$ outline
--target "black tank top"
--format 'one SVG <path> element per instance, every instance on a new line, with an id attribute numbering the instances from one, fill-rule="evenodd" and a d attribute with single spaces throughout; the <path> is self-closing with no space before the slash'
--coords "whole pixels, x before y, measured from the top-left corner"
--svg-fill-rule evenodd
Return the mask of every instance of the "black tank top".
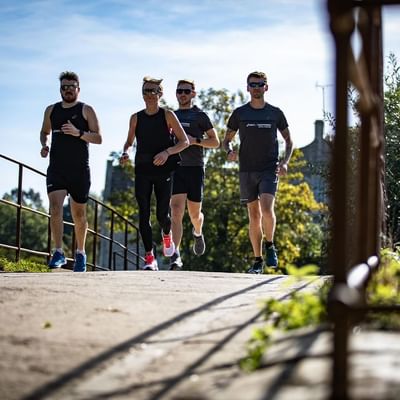
<path id="1" fill-rule="evenodd" d="M 84 119 L 82 111 L 84 103 L 79 102 L 74 106 L 70 108 L 63 108 L 61 102 L 55 104 L 50 116 L 52 131 L 52 137 L 50 155 L 50 162 L 49 167 L 59 170 L 75 169 L 87 168 L 89 165 L 89 147 L 87 142 L 77 137 L 63 134 L 60 127 L 69 120 L 77 129 L 81 129 L 85 131 L 89 131 L 88 122 Z"/>
<path id="2" fill-rule="evenodd" d="M 158 112 L 152 115 L 149 115 L 143 110 L 137 113 L 137 123 L 135 133 L 137 145 L 135 159 L 135 174 L 141 174 L 156 175 L 165 174 L 170 172 L 170 166 L 168 162 L 162 166 L 155 166 L 153 163 L 154 156 L 169 147 L 174 145 L 174 137 L 171 133 L 166 122 L 165 109 L 160 108 Z"/>

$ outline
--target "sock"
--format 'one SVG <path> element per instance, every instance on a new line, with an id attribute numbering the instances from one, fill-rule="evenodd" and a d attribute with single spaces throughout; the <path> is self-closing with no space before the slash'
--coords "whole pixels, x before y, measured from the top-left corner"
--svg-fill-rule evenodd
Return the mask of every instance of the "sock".
<path id="1" fill-rule="evenodd" d="M 255 261 L 258 262 L 262 262 L 263 260 L 264 259 L 260 256 L 256 257 L 255 256 Z"/>
<path id="2" fill-rule="evenodd" d="M 273 241 L 266 241 L 265 244 L 266 248 L 271 248 L 269 247 L 273 246 Z"/>
<path id="3" fill-rule="evenodd" d="M 60 252 L 58 253 L 64 254 L 63 249 L 61 248 L 55 248 L 55 251 Z"/>
<path id="4" fill-rule="evenodd" d="M 85 250 L 82 250 L 78 249 L 77 248 L 76 253 L 79 254 L 85 255 L 85 253 L 86 255 Z"/>

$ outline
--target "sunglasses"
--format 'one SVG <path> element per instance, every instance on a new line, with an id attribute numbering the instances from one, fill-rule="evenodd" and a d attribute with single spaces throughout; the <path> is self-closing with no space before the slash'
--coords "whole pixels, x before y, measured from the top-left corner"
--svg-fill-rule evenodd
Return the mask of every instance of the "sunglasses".
<path id="1" fill-rule="evenodd" d="M 78 85 L 76 84 L 65 84 L 60 86 L 62 91 L 65 91 L 69 89 L 73 89 L 74 90 L 78 88 Z"/>
<path id="2" fill-rule="evenodd" d="M 176 89 L 176 93 L 179 94 L 183 94 L 183 93 L 187 95 L 188 95 L 193 91 L 190 89 Z"/>
<path id="3" fill-rule="evenodd" d="M 142 89 L 143 96 L 144 95 L 149 95 L 151 94 L 155 95 L 161 93 L 160 88 L 155 89 L 153 88 L 146 88 Z"/>
<path id="4" fill-rule="evenodd" d="M 252 88 L 256 88 L 256 87 L 260 88 L 265 86 L 265 82 L 251 82 L 247 84 L 249 85 L 248 86 Z"/>

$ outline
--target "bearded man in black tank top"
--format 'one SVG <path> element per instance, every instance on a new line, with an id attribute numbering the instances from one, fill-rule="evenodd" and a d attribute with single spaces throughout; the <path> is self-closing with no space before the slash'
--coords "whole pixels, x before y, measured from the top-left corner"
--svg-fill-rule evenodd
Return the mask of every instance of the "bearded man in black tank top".
<path id="1" fill-rule="evenodd" d="M 265 101 L 264 96 L 268 88 L 266 74 L 256 71 L 249 74 L 247 78 L 247 90 L 250 94 L 251 98 L 250 102 L 234 110 L 227 123 L 227 129 L 223 143 L 229 161 L 239 161 L 240 198 L 242 203 L 247 205 L 249 220 L 249 235 L 255 259 L 253 265 L 248 269 L 247 273 L 263 273 L 264 267 L 264 261 L 262 257 L 262 241 L 265 240 L 266 265 L 275 269 L 279 263 L 273 241 L 276 223 L 274 205 L 279 176 L 286 174 L 293 149 L 293 144 L 287 122 L 283 112 Z M 285 142 L 285 153 L 282 159 L 278 159 L 278 147 L 277 130 L 281 134 Z M 238 154 L 232 147 L 231 143 L 237 131 L 239 131 L 240 145 Z"/>
<path id="2" fill-rule="evenodd" d="M 60 74 L 60 90 L 62 101 L 51 105 L 46 108 L 40 136 L 40 140 L 42 147 L 40 153 L 42 157 L 47 157 L 50 153 L 50 160 L 47 172 L 47 189 L 50 206 L 50 223 L 52 236 L 55 246 L 52 257 L 49 263 L 49 268 L 59 268 L 66 264 L 66 258 L 62 249 L 63 227 L 63 205 L 65 197 L 69 194 L 71 211 L 73 220 L 76 240 L 76 250 L 74 264 L 74 272 L 86 272 L 86 262 L 85 245 L 87 229 L 86 206 L 89 194 L 90 184 L 89 155 L 89 143 L 100 144 L 102 139 L 96 114 L 91 106 L 78 101 L 78 96 L 80 91 L 78 74 L 68 71 Z M 51 133 L 51 147 L 47 144 Z"/>
<path id="3" fill-rule="evenodd" d="M 142 269 L 155 271 L 159 268 L 153 252 L 152 228 L 150 223 L 151 199 L 153 189 L 156 197 L 156 212 L 157 220 L 162 230 L 163 242 L 163 255 L 170 258 L 174 253 L 175 247 L 172 238 L 171 226 L 170 207 L 173 167 L 175 163 L 174 158 L 189 145 L 188 139 L 175 114 L 171 111 L 160 107 L 159 101 L 163 93 L 162 80 L 149 77 L 143 78 L 142 93 L 146 108 L 130 116 L 128 135 L 120 159 L 121 166 L 129 160 L 129 153 L 136 139 L 135 170 L 135 195 L 139 208 L 139 229 L 145 249 L 145 263 Z"/>

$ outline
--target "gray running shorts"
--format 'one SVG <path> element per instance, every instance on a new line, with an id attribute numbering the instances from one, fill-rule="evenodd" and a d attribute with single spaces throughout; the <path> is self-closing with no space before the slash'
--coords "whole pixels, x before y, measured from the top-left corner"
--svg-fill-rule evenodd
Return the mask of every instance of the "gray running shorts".
<path id="1" fill-rule="evenodd" d="M 246 204 L 258 199 L 262 193 L 266 193 L 270 194 L 274 196 L 277 190 L 278 182 L 278 177 L 276 173 L 275 169 L 267 170 L 259 172 L 239 172 L 240 188 L 240 201 L 242 204 Z"/>

